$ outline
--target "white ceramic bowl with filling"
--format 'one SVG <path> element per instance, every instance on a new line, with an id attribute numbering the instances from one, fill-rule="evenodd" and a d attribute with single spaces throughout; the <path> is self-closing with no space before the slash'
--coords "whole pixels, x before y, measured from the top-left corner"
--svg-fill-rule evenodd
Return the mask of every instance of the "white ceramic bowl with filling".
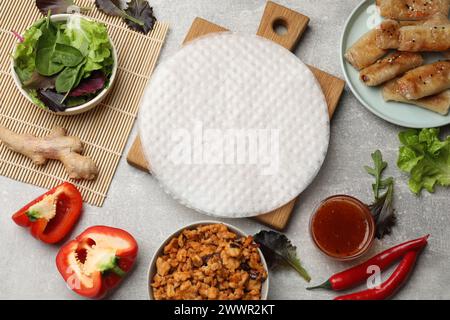
<path id="1" fill-rule="evenodd" d="M 249 234 L 247 234 L 238 228 L 229 224 L 218 221 L 200 221 L 182 227 L 180 228 L 169 236 L 165 240 L 154 254 L 151 260 L 148 272 L 147 284 L 149 297 L 150 300 L 154 300 L 153 289 L 151 286 L 154 277 L 157 271 L 156 268 L 156 262 L 157 258 L 161 256 L 163 252 L 164 248 L 170 241 L 172 239 L 179 236 L 183 230 L 188 229 L 194 229 L 200 226 L 215 224 L 220 224 L 224 225 L 232 232 L 236 234 L 241 237 L 245 237 Z M 266 261 L 260 249 L 258 249 L 261 258 L 261 262 L 263 266 L 267 273 L 267 279 L 262 283 L 261 290 L 261 300 L 268 300 L 269 284 L 269 272 Z"/>
<path id="2" fill-rule="evenodd" d="M 108 34 L 109 41 L 111 45 L 112 50 L 113 62 L 112 71 L 110 76 L 108 80 L 108 85 L 94 97 L 94 98 L 87 102 L 78 106 L 69 108 L 62 112 L 54 112 L 48 109 L 43 109 L 35 104 L 34 103 L 31 98 L 27 91 L 23 89 L 22 84 L 14 68 L 14 58 L 12 58 L 11 67 L 11 72 L 14 82 L 16 86 L 23 96 L 27 98 L 34 105 L 40 109 L 44 110 L 53 114 L 62 115 L 74 115 L 78 114 L 83 113 L 92 109 L 101 103 L 105 98 L 110 91 L 113 85 L 116 76 L 118 64 L 117 53 L 115 46 Z M 67 21 L 70 16 L 74 16 L 71 14 L 56 14 L 51 16 L 51 21 L 58 22 L 63 21 Z M 91 21 L 95 21 L 95 20 L 83 16 L 79 18 Z M 13 57 L 17 47 L 18 46 L 14 46 Z"/>

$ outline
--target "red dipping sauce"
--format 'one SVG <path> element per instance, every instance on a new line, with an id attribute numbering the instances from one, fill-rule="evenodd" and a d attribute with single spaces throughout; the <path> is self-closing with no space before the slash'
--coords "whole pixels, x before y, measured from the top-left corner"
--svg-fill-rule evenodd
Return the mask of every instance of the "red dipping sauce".
<path id="1" fill-rule="evenodd" d="M 327 255 L 333 258 L 341 260 L 348 260 L 358 258 L 369 249 L 374 239 L 375 225 L 369 208 L 363 203 L 357 199 L 346 195 L 338 195 L 326 199 L 321 203 L 311 218 L 310 225 L 310 230 L 313 240 L 318 248 Z"/>

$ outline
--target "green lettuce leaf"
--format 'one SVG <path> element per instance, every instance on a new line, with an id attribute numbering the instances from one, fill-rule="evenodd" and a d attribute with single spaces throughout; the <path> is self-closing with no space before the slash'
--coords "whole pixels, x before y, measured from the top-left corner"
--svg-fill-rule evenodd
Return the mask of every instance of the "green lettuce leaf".
<path id="1" fill-rule="evenodd" d="M 68 20 L 66 28 L 64 29 L 65 39 L 69 41 L 69 44 L 79 50 L 86 58 L 86 62 L 82 70 L 82 78 L 86 78 L 91 75 L 92 71 L 99 70 L 103 70 L 105 74 L 108 74 L 113 65 L 112 50 L 109 40 L 106 26 L 104 24 L 81 19 L 77 16 L 73 16 Z"/>
<path id="2" fill-rule="evenodd" d="M 35 25 L 26 30 L 23 36 L 24 41 L 18 44 L 17 45 L 14 55 L 15 66 L 15 70 L 21 81 L 24 82 L 30 79 L 35 69 L 36 45 L 38 41 L 42 34 L 42 32 L 40 29 L 40 25 Z"/>
<path id="3" fill-rule="evenodd" d="M 38 94 L 37 90 L 33 89 L 32 90 L 28 90 L 28 93 L 30 97 L 34 104 L 35 104 L 43 109 L 48 109 L 48 108 L 40 99 L 38 95 Z"/>
<path id="4" fill-rule="evenodd" d="M 410 174 L 409 187 L 412 192 L 419 194 L 423 188 L 433 193 L 436 185 L 445 186 L 450 186 L 450 136 L 443 140 L 439 140 L 439 129 L 432 128 L 428 129 L 417 130 L 411 129 L 400 133 L 399 138 L 402 145 L 399 150 L 399 156 L 397 162 L 398 167 L 403 171 Z"/>

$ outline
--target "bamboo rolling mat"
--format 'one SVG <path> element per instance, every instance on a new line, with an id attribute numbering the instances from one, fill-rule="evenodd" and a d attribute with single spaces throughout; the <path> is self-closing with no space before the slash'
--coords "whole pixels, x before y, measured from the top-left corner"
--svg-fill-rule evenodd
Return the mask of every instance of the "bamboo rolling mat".
<path id="1" fill-rule="evenodd" d="M 83 141 L 85 148 L 84 154 L 92 157 L 99 168 L 99 177 L 92 181 L 72 181 L 80 190 L 85 201 L 93 205 L 102 206 L 137 114 L 142 94 L 153 71 L 168 29 L 168 24 L 157 22 L 152 32 L 146 35 L 130 30 L 120 18 L 108 16 L 96 9 L 89 11 L 86 15 L 105 23 L 111 38 L 116 47 L 118 55 L 118 70 L 114 87 L 101 105 L 86 113 L 75 116 L 58 116 L 37 108 L 22 96 L 15 86 L 10 73 L 12 51 L 16 41 L 10 32 L 13 30 L 21 33 L 36 20 L 42 16 L 35 6 L 34 1 L 26 0 L 0 1 L 0 93 L 0 124 L 18 133 L 31 133 L 38 136 L 47 135 L 55 125 L 61 126 L 68 130 L 68 134 L 77 136 Z M 57 161 L 49 161 L 45 166 L 36 166 L 27 158 L 8 149 L 0 143 L 0 174 L 16 180 L 35 185 L 48 189 L 69 179 L 62 164 Z M 75 1 L 81 7 L 94 6 L 93 2 L 85 0 Z"/>

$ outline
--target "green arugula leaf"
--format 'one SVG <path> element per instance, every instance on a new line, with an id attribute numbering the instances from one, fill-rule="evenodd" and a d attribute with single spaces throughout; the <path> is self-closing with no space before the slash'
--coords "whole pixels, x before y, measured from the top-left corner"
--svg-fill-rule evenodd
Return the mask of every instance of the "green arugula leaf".
<path id="1" fill-rule="evenodd" d="M 269 268 L 273 268 L 280 264 L 284 264 L 288 265 L 294 269 L 308 282 L 312 279 L 311 278 L 308 273 L 303 267 L 297 256 L 296 247 L 292 245 L 291 241 L 283 234 L 272 231 L 266 231 L 262 230 L 254 236 L 255 242 L 259 244 L 265 258 L 268 264 Z"/>
<path id="2" fill-rule="evenodd" d="M 418 130 L 412 129 L 399 133 L 399 139 L 402 144 L 399 149 L 399 154 L 397 164 L 401 170 L 410 174 L 410 179 L 408 183 L 410 190 L 416 194 L 420 194 L 421 190 L 425 189 L 430 193 L 434 192 L 436 185 L 447 187 L 450 186 L 450 136 L 443 140 L 439 140 L 439 129 L 435 128 Z"/>
<path id="3" fill-rule="evenodd" d="M 364 167 L 367 172 L 371 175 L 375 177 L 375 182 L 372 186 L 375 198 L 376 199 L 380 198 L 379 197 L 379 193 L 380 189 L 384 189 L 385 187 L 385 181 L 382 181 L 381 178 L 382 173 L 387 166 L 387 162 L 383 161 L 382 159 L 382 155 L 380 151 L 381 150 L 376 150 L 371 156 L 373 160 L 374 164 L 374 168 L 373 168 L 366 166 Z"/>
<path id="4" fill-rule="evenodd" d="M 375 178 L 375 182 L 372 186 L 375 200 L 369 207 L 376 224 L 376 237 L 381 240 L 386 235 L 391 233 L 392 228 L 396 223 L 397 220 L 393 206 L 394 179 L 391 177 L 383 180 L 382 175 L 387 166 L 387 162 L 383 161 L 381 150 L 377 150 L 371 154 L 374 164 L 374 168 L 365 165 L 364 169 Z M 387 190 L 383 194 L 379 195 L 383 190 Z"/>

